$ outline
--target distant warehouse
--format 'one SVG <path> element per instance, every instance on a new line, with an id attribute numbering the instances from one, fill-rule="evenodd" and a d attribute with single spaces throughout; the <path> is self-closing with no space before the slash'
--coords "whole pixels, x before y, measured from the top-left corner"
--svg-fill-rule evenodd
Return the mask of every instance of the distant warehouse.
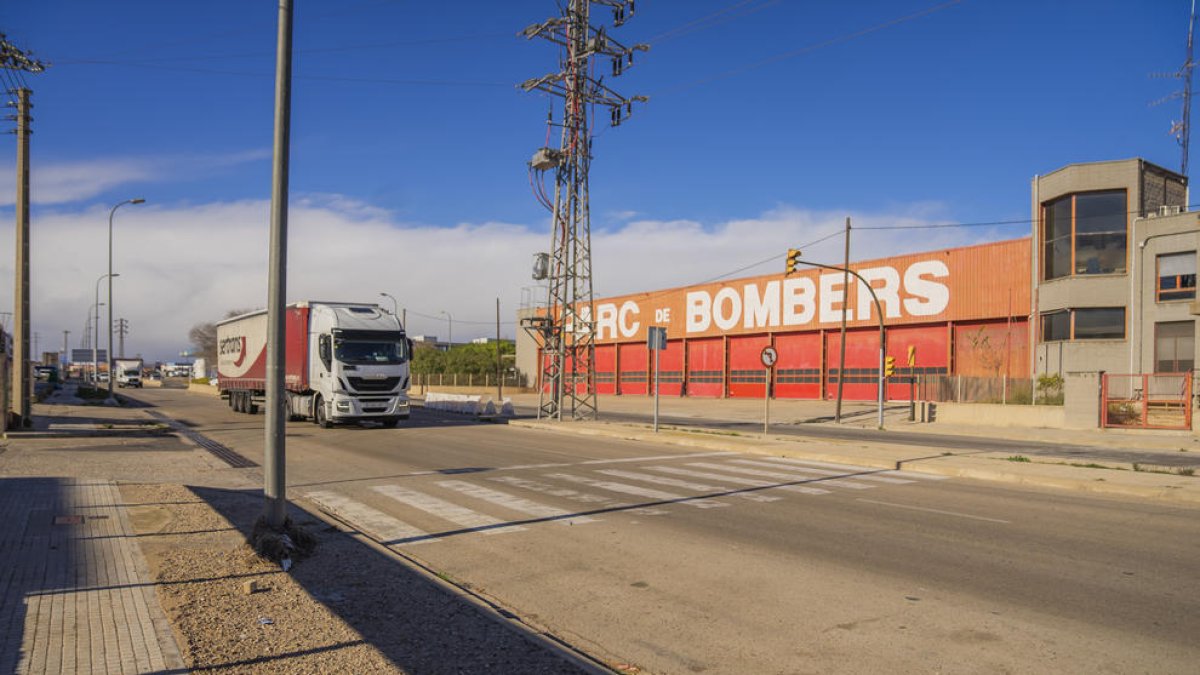
<path id="1" fill-rule="evenodd" d="M 812 269 L 786 276 L 778 274 L 596 300 L 596 389 L 601 394 L 645 395 L 652 392 L 653 363 L 646 343 L 648 326 L 666 326 L 669 347 L 660 354 L 660 391 L 664 396 L 763 397 L 768 378 L 759 358 L 763 347 L 773 345 L 780 356 L 773 373 L 772 394 L 781 398 L 828 398 L 836 395 L 843 309 L 847 318 L 844 394 L 848 399 L 874 399 L 879 371 L 879 324 L 870 294 L 852 277 L 847 289 L 841 272 Z M 885 321 L 887 354 L 895 358 L 895 375 L 888 383 L 888 398 L 908 398 L 909 378 L 920 374 L 1029 378 L 1030 329 L 1028 319 L 1031 303 L 1030 242 L 1029 238 L 852 263 L 850 267 L 869 281 L 878 295 Z M 537 344 L 527 335 L 518 335 L 518 365 L 524 372 L 537 373 Z"/>

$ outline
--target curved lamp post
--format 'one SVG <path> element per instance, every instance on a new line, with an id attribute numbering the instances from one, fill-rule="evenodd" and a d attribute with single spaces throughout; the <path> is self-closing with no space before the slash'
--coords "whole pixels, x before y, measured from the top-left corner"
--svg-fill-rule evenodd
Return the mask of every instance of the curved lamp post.
<path id="1" fill-rule="evenodd" d="M 393 304 L 393 314 L 399 316 L 398 303 L 395 297 L 388 293 L 384 292 L 380 292 L 380 296 L 390 298 Z"/>
<path id="2" fill-rule="evenodd" d="M 141 204 L 145 202 L 145 198 L 134 198 L 116 204 L 111 208 L 108 223 L 108 275 L 109 279 L 108 290 L 108 333 L 107 354 L 106 358 L 109 368 L 110 375 L 107 390 L 107 396 L 111 398 L 113 391 L 113 379 L 111 375 L 113 360 L 112 346 L 113 342 L 113 313 L 112 280 L 113 276 L 117 276 L 112 273 L 113 250 L 113 218 L 116 210 L 126 204 Z"/>

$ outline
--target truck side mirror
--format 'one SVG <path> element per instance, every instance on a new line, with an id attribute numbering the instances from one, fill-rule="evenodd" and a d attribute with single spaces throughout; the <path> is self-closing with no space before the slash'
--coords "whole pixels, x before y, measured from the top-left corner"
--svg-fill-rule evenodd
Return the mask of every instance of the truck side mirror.
<path id="1" fill-rule="evenodd" d="M 318 355 L 327 370 L 331 369 L 331 350 L 330 335 L 319 335 L 318 346 Z"/>
<path id="2" fill-rule="evenodd" d="M 407 355 L 406 360 L 412 360 L 414 353 L 414 341 L 410 338 L 406 338 L 407 350 Z"/>

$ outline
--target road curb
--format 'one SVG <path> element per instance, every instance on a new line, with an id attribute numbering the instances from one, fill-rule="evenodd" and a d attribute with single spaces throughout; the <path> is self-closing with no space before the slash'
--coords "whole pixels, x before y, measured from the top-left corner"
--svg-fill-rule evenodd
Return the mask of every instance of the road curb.
<path id="1" fill-rule="evenodd" d="M 801 459 L 848 464 L 883 470 L 901 469 L 920 473 L 1082 492 L 1096 495 L 1128 497 L 1200 506 L 1200 479 L 1177 475 L 1069 465 L 1076 460 L 1069 457 L 1042 457 L 1045 461 L 1010 462 L 1003 470 L 995 466 L 1007 458 L 1006 453 L 988 452 L 966 456 L 944 452 L 921 458 L 910 458 L 912 447 L 836 439 L 817 439 L 739 434 L 735 436 L 696 428 L 672 427 L 656 433 L 638 425 L 605 422 L 565 423 L 530 420 L 510 420 L 508 425 L 547 432 L 604 437 L 714 450 L 775 455 Z M 871 455 L 848 453 L 845 446 L 854 446 L 871 451 Z M 841 451 L 830 451 L 830 446 L 841 447 Z"/>

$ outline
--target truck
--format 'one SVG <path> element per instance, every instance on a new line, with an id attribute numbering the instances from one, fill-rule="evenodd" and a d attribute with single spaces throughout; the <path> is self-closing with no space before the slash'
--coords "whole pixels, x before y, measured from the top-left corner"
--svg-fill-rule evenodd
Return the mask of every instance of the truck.
<path id="1" fill-rule="evenodd" d="M 377 422 L 389 428 L 410 417 L 409 370 L 412 346 L 398 317 L 375 304 L 342 302 L 304 301 L 286 305 L 284 312 L 284 365 L 285 413 L 289 419 L 308 419 L 325 429 L 340 423 Z M 224 320 L 217 324 L 217 373 L 219 392 L 235 412 L 253 414 L 266 403 L 267 312 L 262 310 Z"/>
<path id="2" fill-rule="evenodd" d="M 115 384 L 120 388 L 129 387 L 142 388 L 142 383 L 143 359 L 139 358 L 127 359 L 129 358 L 119 358 L 114 361 Z"/>

